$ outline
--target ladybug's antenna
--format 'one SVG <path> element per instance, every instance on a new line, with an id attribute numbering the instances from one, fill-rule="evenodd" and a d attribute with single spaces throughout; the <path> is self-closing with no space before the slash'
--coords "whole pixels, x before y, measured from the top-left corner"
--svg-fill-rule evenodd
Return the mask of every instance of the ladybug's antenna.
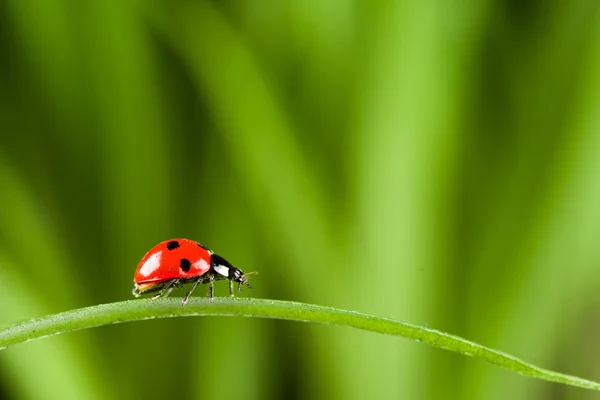
<path id="1" fill-rule="evenodd" d="M 248 287 L 250 289 L 252 289 L 252 287 L 248 282 L 247 277 L 251 275 L 258 275 L 258 273 L 257 271 L 254 271 L 244 274 L 244 278 L 243 281 L 239 281 L 238 284 L 238 292 L 241 292 L 241 286 L 244 285 Z"/>

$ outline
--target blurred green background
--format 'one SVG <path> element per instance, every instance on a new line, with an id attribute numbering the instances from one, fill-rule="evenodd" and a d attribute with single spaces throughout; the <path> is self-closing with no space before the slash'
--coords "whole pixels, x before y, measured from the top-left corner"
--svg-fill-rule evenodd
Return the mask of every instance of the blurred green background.
<path id="1" fill-rule="evenodd" d="M 130 299 L 134 269 L 145 252 L 160 241 L 181 236 L 200 241 L 245 271 L 260 271 L 242 296 L 302 301 L 371 313 L 454 333 L 552 369 L 600 381 L 600 296 L 600 5 L 597 1 L 467 2 L 407 1 L 297 1 L 1 0 L 0 5 L 0 324 L 100 303 Z M 478 361 L 406 340 L 339 327 L 268 320 L 214 317 L 147 321 L 71 333 L 10 348 L 0 353 L 0 399 L 109 399 L 113 398 L 200 399 L 600 399 L 598 394 L 528 379 Z M 216 284 L 216 295 L 227 295 L 227 284 Z"/>

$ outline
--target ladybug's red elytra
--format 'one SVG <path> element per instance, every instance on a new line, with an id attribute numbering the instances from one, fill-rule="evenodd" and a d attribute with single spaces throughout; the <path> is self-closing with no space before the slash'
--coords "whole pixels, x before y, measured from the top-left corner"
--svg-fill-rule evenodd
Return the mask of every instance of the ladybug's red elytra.
<path id="1" fill-rule="evenodd" d="M 213 302 L 214 280 L 229 280 L 229 288 L 230 296 L 234 296 L 233 287 L 234 282 L 238 282 L 238 292 L 241 291 L 241 285 L 251 288 L 245 273 L 237 268 L 232 266 L 227 260 L 195 241 L 181 238 L 169 240 L 160 243 L 147 252 L 138 265 L 134 277 L 134 284 L 133 295 L 137 297 L 143 294 L 158 291 L 150 300 L 153 300 L 162 296 L 168 296 L 174 288 L 178 288 L 187 283 L 193 283 L 182 302 L 182 306 L 186 304 L 189 297 L 198 284 L 209 284 L 208 297 Z M 257 274 L 255 271 L 246 275 Z"/>

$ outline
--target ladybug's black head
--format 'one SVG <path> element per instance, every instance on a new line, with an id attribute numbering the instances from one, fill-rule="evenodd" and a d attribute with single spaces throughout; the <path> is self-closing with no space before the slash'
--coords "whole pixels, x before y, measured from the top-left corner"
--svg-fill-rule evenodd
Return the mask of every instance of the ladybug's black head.
<path id="1" fill-rule="evenodd" d="M 241 285 L 245 285 L 251 288 L 247 281 L 247 278 L 243 271 L 237 268 L 234 267 L 229 270 L 229 275 L 228 279 L 237 282 Z"/>
<path id="2" fill-rule="evenodd" d="M 211 259 L 211 266 L 218 280 L 219 279 L 227 279 L 234 282 L 238 282 L 238 293 L 241 289 L 241 286 L 244 285 L 251 289 L 247 276 L 250 275 L 256 274 L 256 272 L 253 272 L 246 274 L 240 269 L 233 266 L 226 260 L 222 257 L 216 254 L 212 254 Z"/>

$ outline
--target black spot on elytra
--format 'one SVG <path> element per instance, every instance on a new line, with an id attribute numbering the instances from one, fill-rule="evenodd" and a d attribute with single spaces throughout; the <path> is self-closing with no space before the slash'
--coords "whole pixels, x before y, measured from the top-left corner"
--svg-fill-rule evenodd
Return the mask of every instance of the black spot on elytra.
<path id="1" fill-rule="evenodd" d="M 182 258 L 180 261 L 180 267 L 184 272 L 188 272 L 190 270 L 191 264 L 189 260 L 185 258 Z"/>
<path id="2" fill-rule="evenodd" d="M 167 249 L 170 250 L 174 250 L 180 247 L 180 245 L 178 241 L 171 241 L 167 243 Z"/>

